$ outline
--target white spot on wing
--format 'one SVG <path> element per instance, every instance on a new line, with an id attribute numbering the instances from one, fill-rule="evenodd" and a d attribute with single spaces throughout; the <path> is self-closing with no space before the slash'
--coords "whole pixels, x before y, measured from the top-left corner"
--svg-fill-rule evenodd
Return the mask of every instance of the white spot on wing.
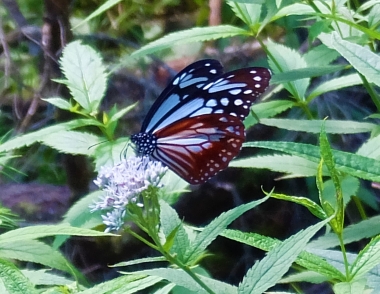
<path id="1" fill-rule="evenodd" d="M 228 92 L 232 95 L 237 95 L 241 93 L 243 91 L 240 89 L 233 89 L 235 90 L 231 90 Z"/>
<path id="2" fill-rule="evenodd" d="M 234 102 L 235 106 L 239 106 L 243 104 L 243 101 L 240 99 L 236 99 Z"/>
<path id="3" fill-rule="evenodd" d="M 215 99 L 211 99 L 207 101 L 206 106 L 209 107 L 213 107 L 217 105 L 217 101 Z"/>
<path id="4" fill-rule="evenodd" d="M 222 98 L 220 101 L 223 106 L 227 106 L 229 103 L 229 99 L 227 98 Z"/>

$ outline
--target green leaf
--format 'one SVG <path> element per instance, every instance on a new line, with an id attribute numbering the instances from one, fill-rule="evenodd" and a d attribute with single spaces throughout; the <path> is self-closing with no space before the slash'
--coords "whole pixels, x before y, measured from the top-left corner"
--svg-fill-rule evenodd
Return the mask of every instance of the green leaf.
<path id="1" fill-rule="evenodd" d="M 330 173 L 330 176 L 335 188 L 336 197 L 335 202 L 336 205 L 334 207 L 334 203 L 329 203 L 328 207 L 331 206 L 335 208 L 336 214 L 330 223 L 334 231 L 338 233 L 342 232 L 344 224 L 344 212 L 343 195 L 339 176 L 335 166 L 335 163 L 331 147 L 328 140 L 325 130 L 324 124 L 322 124 L 320 138 L 319 136 L 320 144 L 320 150 L 321 158 L 326 166 Z M 326 200 L 322 198 L 321 201 L 322 206 L 329 215 L 328 210 L 325 204 Z"/>
<path id="2" fill-rule="evenodd" d="M 99 200 L 100 196 L 104 195 L 104 191 L 95 191 L 81 198 L 71 206 L 69 210 L 66 213 L 63 219 L 62 224 L 69 223 L 72 227 L 92 228 L 103 223 L 101 218 L 102 212 L 98 210 L 92 213 L 90 210 L 89 205 L 94 203 L 95 201 Z M 66 235 L 60 235 L 55 237 L 53 244 L 53 248 L 58 248 L 70 237 Z"/>
<path id="3" fill-rule="evenodd" d="M 312 271 L 304 271 L 302 272 L 301 272 L 289 275 L 286 277 L 281 279 L 279 283 L 288 283 L 303 282 L 307 282 L 315 284 L 320 284 L 328 281 L 330 277 L 327 277 Z"/>
<path id="4" fill-rule="evenodd" d="M 23 269 L 25 270 L 21 270 L 22 274 L 26 277 L 35 285 L 66 285 L 74 283 L 74 280 L 68 278 L 49 271 L 45 269 L 37 270 L 27 270 Z"/>
<path id="5" fill-rule="evenodd" d="M 109 266 L 111 267 L 123 267 L 127 266 L 140 264 L 147 263 L 168 262 L 167 261 L 164 256 L 157 256 L 159 257 L 155 257 L 141 258 L 132 260 L 124 262 L 120 262 L 116 264 L 112 265 Z"/>
<path id="6" fill-rule="evenodd" d="M 106 11 L 110 8 L 122 1 L 123 0 L 108 0 L 100 6 L 86 18 L 74 27 L 73 30 L 74 30 L 85 23 L 99 15 Z"/>
<path id="7" fill-rule="evenodd" d="M 124 152 L 127 148 L 127 151 L 132 152 L 132 148 L 128 149 L 129 139 L 125 138 L 120 138 L 115 141 L 106 141 L 101 143 L 96 146 L 94 146 L 95 150 L 94 154 L 95 162 L 95 171 L 99 171 L 101 166 L 113 166 L 120 162 L 124 157 Z"/>
<path id="8" fill-rule="evenodd" d="M 249 269 L 239 286 L 238 293 L 244 293 L 261 294 L 269 288 L 277 283 L 288 270 L 292 264 L 305 247 L 308 242 L 330 219 L 327 219 L 306 229 L 301 231 L 287 239 L 268 253 L 263 259 L 255 263 L 253 267 Z"/>
<path id="9" fill-rule="evenodd" d="M 230 5 L 236 16 L 241 19 L 241 20 L 250 27 L 252 27 L 260 22 L 260 18 L 262 4 L 255 4 L 251 1 L 252 2 L 243 3 L 239 3 L 235 1 L 227 1 L 227 4 Z"/>
<path id="10" fill-rule="evenodd" d="M 368 15 L 368 27 L 374 30 L 378 29 L 380 22 L 380 4 L 377 4 L 373 6 Z"/>
<path id="11" fill-rule="evenodd" d="M 343 196 L 344 206 L 345 208 L 347 204 L 351 199 L 351 196 L 356 195 L 357 195 L 358 190 L 360 185 L 360 182 L 358 178 L 350 176 L 346 176 L 344 177 L 340 177 L 341 184 Z M 327 200 L 330 203 L 335 205 L 333 205 L 336 209 L 336 195 L 334 183 L 333 184 L 332 180 L 328 180 L 324 182 L 323 193 L 323 198 Z"/>
<path id="12" fill-rule="evenodd" d="M 367 157 L 380 160 L 380 135 L 379 135 L 375 137 L 370 139 L 360 147 L 356 154 Z"/>
<path id="13" fill-rule="evenodd" d="M 379 161 L 350 153 L 341 151 L 333 150 L 333 155 L 335 159 L 336 168 L 340 171 L 351 175 L 357 177 L 377 182 L 380 182 L 380 163 Z M 248 142 L 243 144 L 244 147 L 250 147 L 265 148 L 284 152 L 290 154 L 302 157 L 317 163 L 320 161 L 319 148 L 313 145 L 289 142 L 268 142 L 262 141 L 260 142 Z"/>
<path id="14" fill-rule="evenodd" d="M 65 131 L 73 129 L 84 126 L 88 126 L 93 125 L 101 126 L 101 124 L 95 120 L 91 119 L 80 119 L 76 120 L 71 120 L 71 121 L 44 128 L 40 130 L 13 138 L 8 141 L 1 144 L 0 147 L 0 152 L 10 151 L 11 150 L 31 145 L 38 142 L 42 142 L 45 137 L 54 133 L 60 132 L 61 131 Z"/>
<path id="15" fill-rule="evenodd" d="M 370 241 L 365 247 L 364 249 L 360 251 L 357 258 L 351 267 L 350 271 L 353 277 L 360 277 L 364 275 L 376 266 L 380 264 L 380 236 L 377 236 Z"/>
<path id="16" fill-rule="evenodd" d="M 206 248 L 229 224 L 241 215 L 247 211 L 255 207 L 265 201 L 267 197 L 260 200 L 241 205 L 228 211 L 223 213 L 216 218 L 199 233 L 189 247 L 186 252 L 185 260 L 189 263 L 195 262 L 203 253 Z"/>
<path id="17" fill-rule="evenodd" d="M 313 65 L 325 66 L 339 57 L 339 54 L 334 50 L 328 47 L 323 44 L 320 45 L 315 47 L 312 47 L 308 52 L 303 55 L 303 57 L 308 65 L 312 66 Z"/>
<path id="18" fill-rule="evenodd" d="M 87 229 L 72 227 L 66 224 L 61 225 L 41 225 L 29 227 L 21 228 L 6 232 L 0 235 L 0 247 L 3 243 L 16 242 L 22 242 L 25 240 L 31 240 L 44 237 L 59 235 L 64 235 L 87 236 L 118 236 L 110 233 L 105 233 Z"/>
<path id="19" fill-rule="evenodd" d="M 309 101 L 316 97 L 328 92 L 341 89 L 344 88 L 362 84 L 362 80 L 361 79 L 357 73 L 353 73 L 355 74 L 351 74 L 329 80 L 322 83 L 315 88 L 311 91 L 307 98 Z"/>
<path id="20" fill-rule="evenodd" d="M 102 142 L 102 139 L 97 136 L 93 135 L 93 134 L 75 131 L 59 131 L 61 132 L 52 133 L 44 137 L 40 142 L 51 147 L 61 152 L 71 154 L 80 154 L 89 156 L 93 156 L 96 149 L 93 147 Z"/>
<path id="21" fill-rule="evenodd" d="M 187 291 L 194 291 L 197 293 L 205 293 L 205 290 L 187 273 L 182 270 L 178 269 L 168 268 L 155 268 L 155 269 L 139 271 L 133 273 L 160 277 L 178 285 L 186 288 Z M 210 288 L 214 292 L 220 294 L 232 294 L 237 293 L 236 287 L 201 275 L 196 274 L 200 280 Z"/>
<path id="22" fill-rule="evenodd" d="M 345 276 L 341 272 L 335 268 L 330 264 L 320 257 L 309 252 L 303 251 L 298 257 L 295 262 L 299 265 L 309 270 L 313 271 L 331 279 L 344 280 Z M 258 248 L 265 251 L 270 251 L 277 246 L 281 245 L 281 241 L 254 233 L 247 233 L 239 231 L 231 230 L 225 230 L 221 235 L 232 240 Z"/>
<path id="23" fill-rule="evenodd" d="M 120 110 L 111 116 L 107 124 L 109 124 L 113 123 L 117 121 L 127 113 L 131 111 L 134 107 L 135 108 L 138 103 L 137 102 L 124 108 Z"/>
<path id="24" fill-rule="evenodd" d="M 301 157 L 288 155 L 268 155 L 266 156 L 259 156 L 244 158 L 245 159 L 233 160 L 229 165 L 229 167 L 252 168 L 261 168 L 284 173 L 289 174 L 285 177 L 304 177 L 315 176 L 317 168 L 317 164 L 307 159 Z"/>
<path id="25" fill-rule="evenodd" d="M 336 72 L 343 70 L 346 66 L 347 65 L 325 65 L 327 66 L 311 67 L 290 70 L 282 73 L 276 73 L 271 79 L 271 84 L 275 84 L 286 83 L 296 81 L 301 79 L 321 76 Z"/>
<path id="26" fill-rule="evenodd" d="M 269 64 L 275 75 L 271 79 L 276 79 L 276 74 L 286 73 L 292 70 L 298 69 L 307 68 L 307 64 L 303 57 L 296 51 L 283 45 L 277 44 L 271 41 L 268 41 L 268 49 L 270 53 L 269 58 Z M 310 81 L 310 78 L 304 78 L 284 84 L 284 87 L 298 100 L 304 100 L 305 93 Z"/>
<path id="27" fill-rule="evenodd" d="M 181 31 L 169 34 L 163 37 L 144 46 L 138 50 L 131 54 L 131 57 L 138 58 L 146 55 L 151 54 L 164 49 L 171 48 L 175 44 L 183 44 L 203 41 L 207 41 L 222 38 L 230 37 L 240 35 L 247 35 L 248 33 L 246 30 L 236 27 L 228 25 L 219 25 L 221 26 L 201 27 L 194 28 L 187 30 Z"/>
<path id="28" fill-rule="evenodd" d="M 332 41 L 331 46 L 341 54 L 354 68 L 368 79 L 368 81 L 380 86 L 380 57 L 376 54 L 372 52 L 367 48 L 341 39 L 337 33 L 333 32 L 331 36 Z"/>
<path id="29" fill-rule="evenodd" d="M 119 277 L 103 283 L 98 284 L 92 288 L 79 292 L 82 294 L 110 294 L 108 293 L 117 294 L 128 294 L 135 293 L 148 288 L 160 282 L 163 278 L 155 277 L 146 277 L 139 275 L 126 275 Z"/>
<path id="30" fill-rule="evenodd" d="M 271 195 L 272 198 L 280 199 L 283 200 L 299 204 L 305 207 L 314 215 L 320 219 L 323 220 L 327 218 L 327 216 L 323 209 L 316 203 L 309 199 L 305 197 L 295 196 L 289 196 L 289 195 L 274 193 L 274 191 Z"/>
<path id="31" fill-rule="evenodd" d="M 349 294 L 366 293 L 365 290 L 367 282 L 365 278 L 361 278 L 363 279 L 356 279 L 348 282 L 344 282 L 338 283 L 333 286 L 334 293 L 339 294 Z M 371 290 L 368 294 L 372 292 Z"/>
<path id="32" fill-rule="evenodd" d="M 34 287 L 28 279 L 22 274 L 20 270 L 18 270 L 16 266 L 10 262 L 5 260 L 0 260 L 0 277 L 1 283 L 7 291 L 7 293 L 14 294 L 23 294 L 27 293 L 33 294 L 38 293 Z"/>
<path id="33" fill-rule="evenodd" d="M 285 100 L 274 100 L 276 101 L 263 102 L 256 104 L 255 104 L 251 107 L 251 111 L 247 118 L 244 121 L 245 128 L 248 128 L 257 123 L 257 118 L 252 115 L 252 111 L 259 119 L 271 117 L 283 112 L 288 109 L 294 106 L 294 102 L 293 101 Z"/>
<path id="34" fill-rule="evenodd" d="M 54 97 L 50 98 L 43 98 L 41 99 L 57 107 L 58 108 L 65 110 L 69 110 L 73 107 L 72 106 L 67 100 L 57 97 Z"/>
<path id="35" fill-rule="evenodd" d="M 190 241 L 181 221 L 178 216 L 175 210 L 171 207 L 164 201 L 160 199 L 160 221 L 161 227 L 164 233 L 167 238 L 173 233 L 171 232 L 176 232 L 176 233 L 173 239 L 173 244 L 171 248 L 170 252 L 176 255 L 178 259 L 182 262 L 184 261 L 185 254 L 188 249 L 190 245 Z"/>
<path id="36" fill-rule="evenodd" d="M 376 216 L 365 220 L 364 220 L 356 224 L 351 225 L 347 227 L 343 230 L 343 236 L 344 244 L 349 244 L 366 238 L 370 238 L 379 234 L 380 234 L 380 225 L 379 227 L 380 220 L 380 216 Z M 339 240 L 335 233 L 329 233 L 313 241 L 308 244 L 308 248 L 319 249 L 326 249 L 335 247 L 339 245 Z"/>
<path id="37" fill-rule="evenodd" d="M 72 274 L 75 272 L 78 273 L 65 257 L 61 253 L 49 246 L 39 241 L 35 240 L 24 240 L 21 242 L 0 242 L 0 258 L 9 258 L 18 260 L 22 261 L 31 262 L 37 263 Z"/>
<path id="38" fill-rule="evenodd" d="M 329 121 L 319 120 L 279 119 L 272 118 L 268 119 L 264 118 L 260 120 L 260 123 L 265 125 L 279 128 L 284 129 L 291 131 L 301 131 L 311 133 L 319 133 L 322 125 L 325 121 L 326 129 L 326 133 L 337 134 L 352 134 L 370 132 L 378 126 L 376 124 L 361 122 L 353 121 L 327 120 Z"/>
<path id="39" fill-rule="evenodd" d="M 98 112 L 98 108 L 106 90 L 107 76 L 105 72 L 105 68 L 102 63 L 102 59 L 96 51 L 89 46 L 85 45 L 82 45 L 80 41 L 76 41 L 69 44 L 64 48 L 62 57 L 60 61 L 61 68 L 67 80 L 61 82 L 67 85 L 74 100 L 78 102 L 88 114 L 94 115 Z"/>

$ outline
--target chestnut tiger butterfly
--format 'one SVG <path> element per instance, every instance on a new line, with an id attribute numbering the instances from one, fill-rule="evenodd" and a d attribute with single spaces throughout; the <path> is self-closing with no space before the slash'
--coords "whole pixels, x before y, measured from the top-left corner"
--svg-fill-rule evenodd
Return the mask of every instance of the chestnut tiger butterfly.
<path id="1" fill-rule="evenodd" d="M 178 73 L 153 104 L 143 122 L 141 132 L 131 136 L 131 141 L 135 144 L 137 153 L 141 155 L 146 155 L 153 159 L 161 162 L 178 175 L 191 184 L 199 184 L 203 183 L 228 166 L 229 162 L 239 153 L 245 138 L 245 133 L 243 121 L 249 113 L 251 104 L 267 89 L 271 75 L 270 69 L 256 67 L 245 68 L 223 73 L 223 66 L 217 60 L 207 59 L 195 62 Z"/>

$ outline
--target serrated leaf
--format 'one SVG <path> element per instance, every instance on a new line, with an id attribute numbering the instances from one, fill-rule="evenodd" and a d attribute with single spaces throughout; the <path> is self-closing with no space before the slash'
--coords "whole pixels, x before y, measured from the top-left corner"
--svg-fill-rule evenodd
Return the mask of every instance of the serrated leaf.
<path id="1" fill-rule="evenodd" d="M 29 280 L 22 274 L 20 270 L 18 270 L 16 266 L 10 262 L 5 260 L 0 260 L 0 277 L 1 281 L 5 288 L 8 292 L 6 293 L 15 294 L 23 294 L 28 293 L 33 294 L 38 293 Z"/>
<path id="2" fill-rule="evenodd" d="M 60 60 L 61 69 L 66 78 L 64 82 L 67 85 L 74 100 L 80 104 L 86 112 L 93 115 L 98 112 L 98 108 L 106 90 L 107 76 L 100 55 L 93 49 L 90 46 L 82 45 L 80 41 L 74 41 L 64 48 L 62 57 Z"/>
<path id="3" fill-rule="evenodd" d="M 316 64 L 321 65 L 326 65 L 330 64 L 330 62 L 334 61 L 339 55 L 336 51 L 322 44 L 320 45 L 312 48 L 306 53 L 303 56 L 308 65 L 312 66 Z"/>
<path id="4" fill-rule="evenodd" d="M 345 65 L 325 65 L 327 66 L 312 67 L 308 67 L 299 69 L 295 69 L 291 70 L 281 73 L 276 73 L 271 79 L 271 84 L 276 84 L 293 82 L 301 79 L 321 76 L 336 72 L 341 71 L 347 66 Z"/>
<path id="5" fill-rule="evenodd" d="M 298 69 L 307 68 L 307 63 L 300 54 L 296 51 L 283 45 L 277 44 L 269 40 L 267 46 L 270 53 L 269 58 L 269 64 L 274 73 L 272 80 L 276 79 L 276 75 L 282 73 L 286 73 L 292 70 Z M 307 88 L 309 84 L 310 78 L 305 78 L 297 80 L 287 83 L 285 83 L 284 86 L 297 100 L 304 100 L 305 93 Z"/>
<path id="6" fill-rule="evenodd" d="M 91 119 L 79 119 L 47 127 L 42 129 L 31 133 L 22 135 L 11 139 L 9 141 L 5 142 L 0 145 L 0 152 L 10 151 L 11 150 L 24 147 L 25 146 L 29 146 L 37 142 L 41 142 L 45 137 L 53 133 L 64 131 L 66 131 L 84 126 L 89 126 L 93 125 L 97 126 L 101 126 L 101 124 L 95 120 Z"/>
<path id="7" fill-rule="evenodd" d="M 65 285 L 74 283 L 74 280 L 68 278 L 57 274 L 58 273 L 49 272 L 45 269 L 37 270 L 27 270 L 23 269 L 25 270 L 21 270 L 22 274 L 26 277 L 35 285 Z"/>
<path id="8" fill-rule="evenodd" d="M 365 248 L 360 251 L 357 258 L 351 267 L 350 271 L 353 277 L 360 277 L 364 275 L 371 270 L 376 266 L 380 264 L 380 236 L 377 236 L 370 241 L 365 247 Z"/>
<path id="9" fill-rule="evenodd" d="M 304 158 L 295 156 L 287 155 L 269 155 L 265 156 L 259 156 L 244 158 L 245 159 L 233 160 L 229 165 L 229 167 L 250 168 L 261 168 L 284 173 L 289 174 L 290 177 L 305 177 L 314 176 L 316 173 L 317 167 L 316 163 Z"/>
<path id="10" fill-rule="evenodd" d="M 236 27 L 228 25 L 218 25 L 220 26 L 202 27 L 194 28 L 173 33 L 167 35 L 144 46 L 131 54 L 131 57 L 138 58 L 164 49 L 171 48 L 175 44 L 183 44 L 204 41 L 214 40 L 216 39 L 249 34 L 246 30 Z"/>
<path id="11" fill-rule="evenodd" d="M 110 233 L 105 233 L 87 229 L 72 227 L 66 224 L 61 225 L 41 225 L 29 227 L 21 228 L 6 232 L 0 235 L 0 247 L 2 243 L 17 242 L 22 242 L 25 240 L 31 240 L 44 237 L 59 235 L 64 235 L 87 236 L 118 236 Z"/>
<path id="12" fill-rule="evenodd" d="M 175 237 L 174 235 L 172 246 L 170 252 L 176 255 L 178 259 L 182 262 L 184 261 L 184 257 L 186 252 L 190 245 L 190 241 L 181 221 L 178 216 L 177 212 L 172 208 L 164 201 L 160 199 L 160 224 L 163 231 L 168 240 L 168 237 L 175 231 Z"/>
<path id="13" fill-rule="evenodd" d="M 135 108 L 138 103 L 137 102 L 124 108 L 120 110 L 114 114 L 110 117 L 108 122 L 106 123 L 110 124 L 113 123 L 117 121 L 123 116 L 127 113 L 131 111 L 134 107 Z"/>
<path id="14" fill-rule="evenodd" d="M 323 161 L 330 173 L 330 176 L 335 188 L 336 196 L 335 202 L 336 206 L 334 207 L 336 212 L 335 216 L 330 223 L 334 231 L 338 233 L 342 232 L 344 224 L 344 212 L 343 195 L 339 176 L 335 166 L 335 162 L 330 144 L 327 137 L 325 130 L 325 126 L 326 125 L 322 124 L 320 136 L 319 138 L 320 142 L 320 151 L 321 157 Z M 325 205 L 326 199 L 322 199 L 321 203 L 325 210 L 325 211 L 329 211 Z M 334 204 L 329 202 L 329 203 L 332 207 Z"/>
<path id="15" fill-rule="evenodd" d="M 354 68 L 368 79 L 368 81 L 380 86 L 380 57 L 376 54 L 372 52 L 367 48 L 344 40 L 334 31 L 331 35 L 331 39 L 332 41 L 331 46 L 341 54 Z"/>
<path id="16" fill-rule="evenodd" d="M 157 269 L 139 271 L 133 273 L 160 277 L 178 285 L 184 287 L 189 291 L 194 291 L 198 293 L 206 293 L 205 289 L 200 286 L 190 275 L 182 270 L 178 269 L 166 268 L 155 268 Z M 199 279 L 211 289 L 214 293 L 223 294 L 233 294 L 238 292 L 236 287 L 201 275 L 197 275 Z"/>
<path id="17" fill-rule="evenodd" d="M 221 215 L 216 218 L 199 233 L 189 247 L 186 252 L 185 257 L 186 262 L 190 264 L 198 259 L 203 253 L 206 248 L 229 224 L 241 215 L 247 211 L 255 207 L 265 201 L 267 197 L 263 198 L 263 199 L 245 204 L 239 206 L 221 214 Z"/>
<path id="18" fill-rule="evenodd" d="M 141 275 L 126 275 L 119 277 L 103 283 L 98 284 L 92 288 L 79 292 L 82 294 L 110 294 L 108 293 L 117 294 L 131 294 L 148 288 L 160 282 L 163 278 L 149 276 L 145 277 Z"/>
<path id="19" fill-rule="evenodd" d="M 330 218 L 299 232 L 282 242 L 281 245 L 277 246 L 272 250 L 261 260 L 248 270 L 238 288 L 238 293 L 242 293 L 261 294 L 269 288 L 277 283 L 288 270 L 292 264 L 305 247 L 308 242 L 331 218 Z"/>
<path id="20" fill-rule="evenodd" d="M 355 294 L 360 293 L 365 294 L 369 294 L 373 291 L 371 290 L 368 292 L 365 291 L 366 285 L 366 280 L 367 279 L 364 278 L 360 279 L 356 279 L 348 282 L 344 282 L 338 283 L 333 286 L 334 293 L 337 294 Z"/>
<path id="21" fill-rule="evenodd" d="M 357 85 L 361 85 L 363 82 L 357 73 L 353 73 L 355 74 L 351 74 L 336 78 L 332 79 L 331 79 L 320 84 L 310 92 L 307 99 L 310 101 L 312 99 L 325 93 L 336 90 Z"/>
<path id="22" fill-rule="evenodd" d="M 342 271 L 345 271 L 345 262 L 343 259 L 343 255 L 341 251 L 333 250 L 325 250 L 307 249 L 311 252 L 319 256 L 324 259 L 335 267 Z M 374 269 L 367 273 L 365 277 L 367 280 L 367 286 L 373 289 L 373 293 L 379 293 L 380 289 L 380 266 L 378 265 Z M 346 256 L 349 264 L 351 264 L 357 259 L 357 254 L 354 254 L 346 252 Z M 345 279 L 341 281 L 345 281 Z"/>
<path id="23" fill-rule="evenodd" d="M 72 106 L 71 105 L 67 100 L 57 97 L 54 97 L 50 98 L 43 98 L 41 99 L 57 107 L 58 108 L 65 110 L 70 110 Z"/>
<path id="24" fill-rule="evenodd" d="M 127 155 L 133 152 L 132 148 L 128 148 L 129 140 L 128 138 L 120 138 L 115 141 L 106 141 L 101 143 L 94 147 L 95 151 L 94 153 L 95 165 L 95 170 L 98 172 L 101 166 L 113 166 L 120 162 L 125 155 L 124 152 L 127 149 L 128 152 Z"/>
<path id="25" fill-rule="evenodd" d="M 80 132 L 76 131 L 62 131 L 54 133 L 45 136 L 40 142 L 51 147 L 61 152 L 71 154 L 80 154 L 89 156 L 93 156 L 96 149 L 93 147 L 102 142 L 103 139 L 99 137 L 89 133 Z"/>
<path id="26" fill-rule="evenodd" d="M 380 225 L 379 227 L 380 220 L 380 216 L 376 216 L 365 220 L 364 220 L 356 224 L 351 225 L 347 227 L 343 230 L 343 236 L 344 244 L 349 244 L 366 238 L 370 238 L 379 234 L 380 234 Z M 339 245 L 339 240 L 335 233 L 329 233 L 313 241 L 308 244 L 308 248 L 319 249 L 326 249 L 335 247 Z"/>
<path id="27" fill-rule="evenodd" d="M 295 262 L 299 265 L 309 270 L 313 271 L 331 279 L 344 280 L 345 276 L 341 272 L 335 268 L 330 264 L 320 257 L 309 252 L 303 251 L 298 257 Z M 282 243 L 279 240 L 254 233 L 248 233 L 239 231 L 231 230 L 225 230 L 221 235 L 232 240 L 258 248 L 265 251 L 269 251 Z"/>
<path id="28" fill-rule="evenodd" d="M 295 196 L 289 196 L 289 195 L 274 193 L 275 192 L 271 193 L 271 197 L 274 198 L 283 200 L 299 204 L 305 207 L 314 215 L 320 219 L 323 220 L 327 218 L 327 215 L 319 205 L 311 200 L 305 197 Z"/>
<path id="29" fill-rule="evenodd" d="M 251 1 L 252 2 L 243 3 L 239 3 L 235 1 L 229 1 L 226 3 L 228 3 L 237 17 L 241 19 L 244 23 L 251 27 L 259 23 L 262 5 L 260 4 L 256 4 Z"/>
<path id="30" fill-rule="evenodd" d="M 251 108 L 251 112 L 250 113 L 244 121 L 244 125 L 246 129 L 253 125 L 257 123 L 257 118 L 252 115 L 252 111 L 259 119 L 271 117 L 283 112 L 288 109 L 294 106 L 294 102 L 293 101 L 285 100 L 274 100 L 276 101 L 263 102 L 256 104 L 254 104 Z"/>
<path id="31" fill-rule="evenodd" d="M 333 154 L 335 159 L 336 168 L 340 171 L 351 175 L 357 177 L 377 182 L 380 182 L 380 161 L 342 151 L 333 150 Z M 319 163 L 320 159 L 319 148 L 313 145 L 289 142 L 268 142 L 263 141 L 259 142 L 248 142 L 243 144 L 244 147 L 254 147 L 271 149 L 306 158 L 307 159 Z"/>
<path id="32" fill-rule="evenodd" d="M 35 240 L 24 240 L 21 242 L 1 242 L 0 247 L 0 258 L 9 258 L 18 260 L 22 261 L 31 262 L 37 263 L 72 274 L 75 272 L 78 273 L 80 272 L 74 270 L 73 266 L 68 262 L 61 253 L 55 250 L 51 247 L 39 241 Z"/>
<path id="33" fill-rule="evenodd" d="M 94 227 L 94 223 L 95 221 L 98 225 L 102 224 L 102 220 L 101 216 L 102 212 L 98 210 L 92 213 L 90 210 L 89 205 L 93 203 L 98 200 L 101 195 L 105 195 L 103 191 L 95 191 L 81 198 L 76 202 L 72 205 L 65 215 L 62 222 L 63 224 L 68 223 L 72 226 L 75 227 L 90 228 Z M 70 237 L 65 235 L 61 235 L 55 237 L 53 244 L 53 248 L 58 248 Z"/>
<path id="34" fill-rule="evenodd" d="M 287 277 L 283 278 L 278 282 L 281 283 L 288 283 L 303 282 L 307 282 L 315 284 L 320 284 L 329 280 L 329 277 L 327 277 L 312 271 L 305 271 L 301 272 L 289 275 Z"/>
<path id="35" fill-rule="evenodd" d="M 119 262 L 119 263 L 112 265 L 108 265 L 111 267 L 122 267 L 139 264 L 148 263 L 167 262 L 167 261 L 164 256 L 160 256 L 156 257 L 152 257 L 135 259 L 130 261 L 123 262 Z"/>
<path id="36" fill-rule="evenodd" d="M 291 131 L 301 131 L 311 133 L 319 133 L 321 128 L 322 124 L 325 123 L 326 131 L 327 133 L 336 134 L 352 134 L 370 132 L 378 126 L 376 124 L 361 122 L 351 121 L 327 120 L 329 121 L 319 120 L 305 120 L 287 119 L 265 118 L 260 120 L 260 123 L 265 125 L 279 128 L 284 129 Z"/>
<path id="37" fill-rule="evenodd" d="M 367 157 L 375 159 L 380 159 L 380 135 L 370 139 L 360 147 L 356 154 Z"/>

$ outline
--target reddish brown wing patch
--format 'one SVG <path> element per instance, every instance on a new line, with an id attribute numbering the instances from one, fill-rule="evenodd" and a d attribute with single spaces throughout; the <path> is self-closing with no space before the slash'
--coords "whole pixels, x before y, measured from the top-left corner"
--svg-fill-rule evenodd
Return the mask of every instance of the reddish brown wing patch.
<path id="1" fill-rule="evenodd" d="M 231 160 L 238 154 L 245 139 L 245 135 L 244 126 L 239 118 L 231 115 L 221 114 L 211 114 L 182 119 L 154 133 L 157 137 L 157 147 L 151 157 L 162 162 L 168 166 L 176 173 L 187 181 L 192 184 L 200 184 L 206 181 L 220 171 L 226 168 Z"/>

